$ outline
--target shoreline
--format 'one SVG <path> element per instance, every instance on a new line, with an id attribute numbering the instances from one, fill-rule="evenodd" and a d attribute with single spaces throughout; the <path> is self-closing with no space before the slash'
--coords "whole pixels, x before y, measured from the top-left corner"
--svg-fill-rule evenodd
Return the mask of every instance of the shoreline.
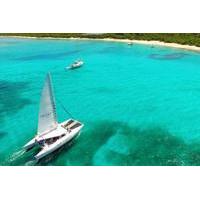
<path id="1" fill-rule="evenodd" d="M 149 45 L 158 46 L 170 47 L 172 48 L 183 49 L 198 52 L 200 52 L 200 47 L 196 46 L 189 45 L 185 45 L 176 43 L 169 43 L 160 41 L 150 40 L 138 40 L 122 39 L 104 38 L 86 38 L 88 37 L 82 38 L 76 38 L 72 37 L 68 38 L 64 38 L 58 37 L 59 38 L 53 37 L 38 37 L 20 36 L 0 36 L 0 38 L 6 37 L 10 38 L 14 38 L 31 39 L 39 39 L 61 40 L 83 40 L 100 41 L 117 42 L 131 43 L 139 44 Z"/>

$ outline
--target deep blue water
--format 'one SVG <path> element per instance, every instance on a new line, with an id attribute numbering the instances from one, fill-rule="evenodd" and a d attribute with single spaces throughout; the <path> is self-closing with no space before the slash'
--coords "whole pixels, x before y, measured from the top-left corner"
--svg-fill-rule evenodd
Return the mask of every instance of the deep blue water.
<path id="1" fill-rule="evenodd" d="M 0 161 L 0 165 L 200 165 L 200 53 L 165 47 L 135 44 L 131 46 L 118 42 L 59 40 L 0 38 Z M 57 106 L 57 112 L 60 123 L 68 117 L 58 102 L 59 99 L 77 119 L 83 122 L 85 126 L 81 136 L 74 141 L 72 145 L 65 147 L 47 159 L 38 163 L 33 162 L 34 151 L 24 153 L 21 148 L 37 131 L 37 122 L 40 94 L 46 74 L 51 71 Z M 85 63 L 84 67 L 71 71 L 65 71 L 64 68 L 78 58 L 82 58 Z"/>

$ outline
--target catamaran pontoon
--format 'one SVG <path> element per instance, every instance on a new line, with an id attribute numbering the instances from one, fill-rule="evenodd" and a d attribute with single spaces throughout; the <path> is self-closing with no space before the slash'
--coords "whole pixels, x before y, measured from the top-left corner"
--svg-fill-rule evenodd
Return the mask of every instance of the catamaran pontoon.
<path id="1" fill-rule="evenodd" d="M 66 143 L 70 141 L 79 134 L 83 126 L 83 124 L 78 121 L 73 119 L 69 119 L 61 123 L 57 123 L 56 111 L 55 102 L 52 88 L 51 84 L 51 80 L 50 73 L 48 73 L 45 82 L 41 97 L 40 104 L 39 118 L 38 127 L 38 132 L 35 137 L 24 146 L 24 149 L 28 150 L 34 147 L 35 146 L 39 146 L 42 150 L 34 157 L 38 160 L 49 154 L 65 144 Z"/>

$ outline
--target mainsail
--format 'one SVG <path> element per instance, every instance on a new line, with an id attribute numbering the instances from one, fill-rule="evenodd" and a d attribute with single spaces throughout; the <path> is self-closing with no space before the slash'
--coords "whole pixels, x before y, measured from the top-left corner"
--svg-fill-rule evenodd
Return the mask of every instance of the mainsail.
<path id="1" fill-rule="evenodd" d="M 44 86 L 42 91 L 40 103 L 39 119 L 38 124 L 38 134 L 40 135 L 49 132 L 57 127 L 57 122 L 56 111 L 55 102 L 52 89 L 50 73 L 48 73 L 46 78 Z"/>

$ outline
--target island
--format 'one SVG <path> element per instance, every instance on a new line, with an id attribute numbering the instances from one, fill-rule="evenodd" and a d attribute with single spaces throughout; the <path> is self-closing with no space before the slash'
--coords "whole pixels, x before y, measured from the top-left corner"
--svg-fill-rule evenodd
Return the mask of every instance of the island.
<path id="1" fill-rule="evenodd" d="M 68 38 L 66 39 L 91 39 L 111 41 L 129 42 L 146 44 L 155 45 L 160 45 L 178 48 L 186 49 L 191 50 L 200 51 L 200 33 L 0 33 L 0 36 L 15 37 L 39 38 L 47 39 L 51 38 L 62 39 Z"/>

